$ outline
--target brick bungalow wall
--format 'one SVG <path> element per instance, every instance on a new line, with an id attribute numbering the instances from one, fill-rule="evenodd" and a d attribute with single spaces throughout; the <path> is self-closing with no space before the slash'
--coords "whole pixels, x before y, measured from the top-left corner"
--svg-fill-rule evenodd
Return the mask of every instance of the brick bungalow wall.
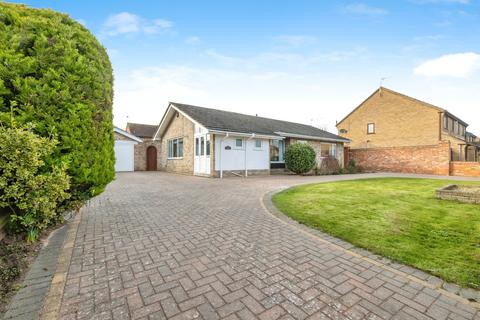
<path id="1" fill-rule="evenodd" d="M 193 174 L 194 162 L 194 123 L 181 114 L 176 115 L 168 126 L 161 140 L 160 157 L 160 165 L 159 169 L 163 171 L 187 174 Z M 183 158 L 179 159 L 168 159 L 168 140 L 174 138 L 183 138 Z"/>
<path id="2" fill-rule="evenodd" d="M 359 149 L 350 150 L 349 158 L 354 159 L 357 164 L 363 171 L 378 172 L 422 173 L 423 174 L 450 175 L 450 145 L 449 141 L 441 141 L 438 145 L 420 146 L 398 147 Z"/>
<path id="3" fill-rule="evenodd" d="M 455 176 L 477 177 L 480 177 L 480 162 L 451 162 L 450 165 L 450 175 Z"/>
<path id="4" fill-rule="evenodd" d="M 324 142 L 316 140 L 297 139 L 295 138 L 287 138 L 285 144 L 285 148 L 288 149 L 288 146 L 299 141 L 304 141 L 311 146 L 314 150 L 316 154 L 316 158 L 317 166 L 319 166 L 323 158 L 321 156 L 321 144 L 336 144 L 337 146 L 337 159 L 339 162 L 340 167 L 344 167 L 344 144 L 342 143 L 336 143 L 324 141 Z"/>
<path id="5" fill-rule="evenodd" d="M 143 142 L 135 145 L 134 157 L 134 171 L 145 171 L 147 168 L 147 148 L 150 146 L 154 146 L 157 151 L 157 170 L 161 170 L 161 142 L 158 140 L 154 141 L 150 139 L 143 139 Z"/>

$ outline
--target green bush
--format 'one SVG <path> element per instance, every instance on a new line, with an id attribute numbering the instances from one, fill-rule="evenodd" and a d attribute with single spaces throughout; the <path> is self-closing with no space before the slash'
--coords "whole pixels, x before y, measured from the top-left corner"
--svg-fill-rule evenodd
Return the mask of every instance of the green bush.
<path id="1" fill-rule="evenodd" d="M 285 161 L 287 169 L 297 174 L 305 174 L 312 170 L 316 163 L 316 155 L 314 149 L 309 145 L 305 143 L 297 143 L 290 144 L 285 154 Z"/>
<path id="2" fill-rule="evenodd" d="M 350 159 L 347 165 L 346 170 L 349 174 L 354 174 L 359 172 L 359 168 L 358 168 L 354 159 Z"/>
<path id="3" fill-rule="evenodd" d="M 112 88 L 113 78 L 111 64 L 104 48 L 87 29 L 67 16 L 50 10 L 34 9 L 21 5 L 0 3 L 0 123 L 9 127 L 12 113 L 18 127 L 33 122 L 35 133 L 43 137 L 55 136 L 58 141 L 51 153 L 46 156 L 45 162 L 51 164 L 68 163 L 68 174 L 71 178 L 71 200 L 85 199 L 102 191 L 114 176 L 114 142 L 112 122 Z"/>
<path id="4" fill-rule="evenodd" d="M 7 128 L 0 126 L 0 176 L 0 208 L 8 208 L 10 215 L 8 228 L 16 233 L 26 232 L 28 240 L 35 241 L 40 231 L 46 227 L 57 218 L 57 208 L 60 203 L 69 197 L 66 191 L 69 186 L 69 178 L 66 173 L 65 165 L 61 163 L 52 165 L 46 164 L 45 159 L 49 158 L 55 148 L 57 140 L 41 137 L 35 134 L 29 129 Z"/>

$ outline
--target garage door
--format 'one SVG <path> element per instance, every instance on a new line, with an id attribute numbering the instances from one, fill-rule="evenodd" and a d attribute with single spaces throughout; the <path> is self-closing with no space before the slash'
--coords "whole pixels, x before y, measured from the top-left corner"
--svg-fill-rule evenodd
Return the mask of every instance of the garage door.
<path id="1" fill-rule="evenodd" d="M 134 147 L 135 143 L 127 141 L 115 140 L 115 171 L 119 172 L 120 171 L 134 171 Z"/>

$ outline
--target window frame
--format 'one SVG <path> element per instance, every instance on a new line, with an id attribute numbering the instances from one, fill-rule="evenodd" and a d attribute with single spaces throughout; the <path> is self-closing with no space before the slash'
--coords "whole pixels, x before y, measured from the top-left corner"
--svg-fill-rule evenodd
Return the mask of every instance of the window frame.
<path id="1" fill-rule="evenodd" d="M 183 141 L 183 137 L 179 137 L 175 138 L 172 138 L 167 140 L 167 160 L 183 159 L 183 149 L 184 145 Z"/>
<path id="2" fill-rule="evenodd" d="M 262 139 L 255 139 L 254 144 L 254 149 L 257 150 L 261 150 L 263 146 L 263 142 Z M 257 142 L 260 142 L 260 146 L 257 145 Z"/>
<path id="3" fill-rule="evenodd" d="M 242 138 L 235 138 L 234 147 L 236 149 L 240 150 L 244 149 L 244 144 L 245 146 L 244 139 Z M 238 146 L 237 143 L 239 141 L 241 141 L 241 146 Z"/>
<path id="4" fill-rule="evenodd" d="M 367 123 L 367 134 L 375 134 L 376 132 L 376 128 L 375 123 Z M 370 126 L 372 126 L 373 130 L 374 131 L 370 132 Z"/>

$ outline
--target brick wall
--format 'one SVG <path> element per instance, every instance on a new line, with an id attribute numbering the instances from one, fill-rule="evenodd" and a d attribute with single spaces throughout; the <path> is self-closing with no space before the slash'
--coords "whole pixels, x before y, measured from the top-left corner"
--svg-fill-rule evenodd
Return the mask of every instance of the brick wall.
<path id="1" fill-rule="evenodd" d="M 303 141 L 310 145 L 314 150 L 316 154 L 316 158 L 317 166 L 320 166 L 321 163 L 323 158 L 321 156 L 321 144 L 336 144 L 337 148 L 337 157 L 336 157 L 339 162 L 340 167 L 343 167 L 344 163 L 344 144 L 342 143 L 338 143 L 323 141 L 313 140 L 299 139 L 293 138 L 290 138 L 286 139 L 286 148 L 287 150 L 289 145 L 300 141 Z"/>
<path id="2" fill-rule="evenodd" d="M 162 137 L 161 144 L 160 162 L 161 166 L 158 168 L 164 171 L 188 174 L 193 174 L 194 164 L 194 123 L 192 122 L 181 114 L 177 114 L 171 121 Z M 168 140 L 174 138 L 183 138 L 183 158 L 179 159 L 168 159 Z"/>
<path id="3" fill-rule="evenodd" d="M 450 165 L 450 174 L 453 176 L 480 177 L 480 162 L 451 162 Z"/>
<path id="4" fill-rule="evenodd" d="M 414 99 L 410 98 L 386 89 L 376 92 L 342 122 L 338 123 L 337 127 L 340 135 L 351 140 L 347 146 L 353 149 L 370 148 L 401 147 L 407 146 L 432 145 L 439 143 L 440 127 L 440 116 L 439 111 L 424 104 Z M 367 134 L 367 124 L 371 123 L 375 125 L 375 134 Z"/>
<path id="5" fill-rule="evenodd" d="M 143 142 L 135 145 L 134 158 L 134 171 L 145 171 L 147 168 L 147 148 L 150 146 L 154 146 L 157 151 L 157 170 L 161 170 L 161 142 L 158 140 L 154 141 L 150 139 L 143 139 Z"/>
<path id="6" fill-rule="evenodd" d="M 424 146 L 400 147 L 379 148 L 359 149 L 350 149 L 350 158 L 355 160 L 357 164 L 363 171 L 413 173 L 426 174 L 449 175 L 450 169 L 450 143 L 447 141 L 443 141 L 436 145 Z"/>

